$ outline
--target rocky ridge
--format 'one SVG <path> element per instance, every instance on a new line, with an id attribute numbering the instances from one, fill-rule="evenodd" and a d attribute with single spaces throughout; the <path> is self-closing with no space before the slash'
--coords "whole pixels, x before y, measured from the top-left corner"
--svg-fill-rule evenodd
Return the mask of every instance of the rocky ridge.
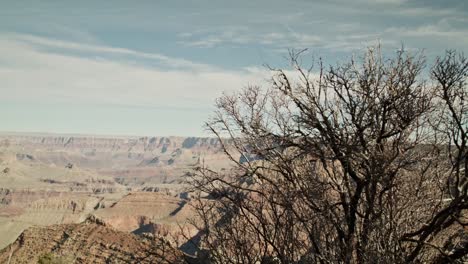
<path id="1" fill-rule="evenodd" d="M 55 258 L 59 258 L 66 263 L 177 263 L 182 261 L 184 256 L 180 251 L 173 248 L 168 242 L 161 238 L 153 236 L 139 236 L 129 233 L 118 231 L 108 226 L 96 217 L 90 217 L 80 224 L 70 224 L 54 225 L 47 227 L 32 227 L 22 232 L 16 241 L 12 244 L 0 251 L 0 263 L 9 263 L 13 264 L 18 263 L 36 263 L 41 258 L 52 255 Z"/>

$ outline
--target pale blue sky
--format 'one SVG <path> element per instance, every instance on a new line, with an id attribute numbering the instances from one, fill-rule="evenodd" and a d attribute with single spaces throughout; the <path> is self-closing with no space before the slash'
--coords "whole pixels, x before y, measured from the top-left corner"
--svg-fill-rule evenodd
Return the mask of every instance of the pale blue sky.
<path id="1" fill-rule="evenodd" d="M 407 49 L 424 49 L 429 62 L 447 47 L 468 52 L 468 1 L 355 0 L 309 1 L 304 0 L 216 1 L 12 1 L 0 0 L 0 114 L 2 131 L 25 131 L 66 133 L 199 136 L 204 134 L 202 126 L 212 113 L 214 101 L 222 92 L 240 89 L 249 84 L 263 84 L 268 75 L 262 65 L 285 66 L 284 56 L 290 48 L 309 48 L 310 55 L 322 56 L 328 64 L 342 60 L 379 41 L 387 52 L 392 52 L 404 44 Z"/>

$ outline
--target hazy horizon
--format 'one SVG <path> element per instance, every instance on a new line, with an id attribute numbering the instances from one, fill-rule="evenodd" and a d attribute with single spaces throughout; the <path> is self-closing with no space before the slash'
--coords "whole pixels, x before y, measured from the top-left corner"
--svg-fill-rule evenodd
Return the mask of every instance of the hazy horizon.
<path id="1" fill-rule="evenodd" d="M 64 132 L 62 133 L 52 132 L 30 131 L 8 131 L 0 130 L 0 136 L 10 136 L 14 137 L 19 136 L 23 136 L 30 137 L 28 136 L 51 137 L 65 136 L 76 137 L 83 137 L 106 138 L 140 138 L 145 137 L 152 138 L 150 137 L 163 138 L 216 138 L 216 136 L 208 134 L 196 136 L 186 135 L 171 135 L 149 134 L 103 134 L 97 133 L 93 134 L 87 133 L 68 133 Z"/>

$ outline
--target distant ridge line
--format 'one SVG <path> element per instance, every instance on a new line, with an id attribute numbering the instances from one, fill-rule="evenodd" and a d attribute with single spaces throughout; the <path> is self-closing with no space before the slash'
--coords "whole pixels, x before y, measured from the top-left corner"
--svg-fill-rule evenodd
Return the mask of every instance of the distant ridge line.
<path id="1" fill-rule="evenodd" d="M 44 132 L 29 132 L 7 131 L 0 131 L 0 136 L 24 136 L 33 137 L 37 136 L 42 137 L 83 137 L 106 138 L 112 138 L 131 139 L 146 138 L 144 137 L 150 138 L 154 138 L 152 137 L 159 138 L 217 138 L 213 136 L 172 136 L 150 135 L 124 135 L 114 134 L 116 135 L 110 134 L 97 134 L 75 133 L 66 133 Z"/>

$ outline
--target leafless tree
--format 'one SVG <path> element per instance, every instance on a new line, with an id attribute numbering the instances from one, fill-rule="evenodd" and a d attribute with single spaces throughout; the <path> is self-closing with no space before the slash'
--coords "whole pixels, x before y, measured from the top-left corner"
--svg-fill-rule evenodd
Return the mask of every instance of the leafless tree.
<path id="1" fill-rule="evenodd" d="M 466 260 L 468 235 L 466 210 L 468 206 L 466 165 L 468 167 L 467 150 L 467 84 L 468 61 L 464 56 L 451 51 L 437 61 L 428 74 L 425 70 L 426 62 L 422 54 L 414 54 L 401 50 L 389 58 L 383 56 L 379 47 L 372 47 L 360 58 L 326 68 L 320 60 L 310 68 L 303 67 L 302 52 L 290 52 L 292 72 L 274 68 L 270 88 L 249 87 L 238 93 L 223 96 L 217 100 L 217 110 L 214 117 L 207 125 L 223 144 L 223 149 L 234 166 L 228 171 L 214 171 L 202 165 L 188 180 L 193 189 L 198 217 L 194 223 L 199 231 L 199 248 L 208 262 L 219 263 L 429 263 L 460 262 Z"/>

